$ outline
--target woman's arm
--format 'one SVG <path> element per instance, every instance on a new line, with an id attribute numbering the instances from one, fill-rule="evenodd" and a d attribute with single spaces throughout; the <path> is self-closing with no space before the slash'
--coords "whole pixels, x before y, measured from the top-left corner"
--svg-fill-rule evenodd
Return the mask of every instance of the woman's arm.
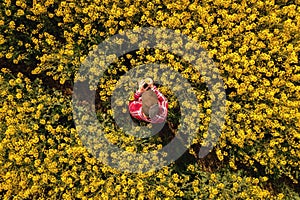
<path id="1" fill-rule="evenodd" d="M 158 98 L 158 100 L 160 103 L 165 102 L 167 102 L 167 98 L 159 91 L 155 85 L 154 84 L 151 88 L 151 90 L 155 92 Z"/>

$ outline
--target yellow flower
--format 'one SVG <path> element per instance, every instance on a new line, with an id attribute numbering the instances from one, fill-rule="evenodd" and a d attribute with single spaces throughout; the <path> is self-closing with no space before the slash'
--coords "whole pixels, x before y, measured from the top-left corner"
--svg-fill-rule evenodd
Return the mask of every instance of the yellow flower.
<path id="1" fill-rule="evenodd" d="M 13 30 L 14 29 L 16 24 L 15 23 L 14 21 L 10 21 L 9 24 L 9 28 Z"/>
<path id="2" fill-rule="evenodd" d="M 22 97 L 22 93 L 17 93 L 16 95 L 17 99 L 21 99 Z"/>
<path id="3" fill-rule="evenodd" d="M 7 53 L 6 56 L 7 59 L 11 59 L 13 55 L 12 53 Z"/>
<path id="4" fill-rule="evenodd" d="M 11 16 L 11 10 L 7 10 L 9 9 L 5 10 L 5 13 L 7 16 Z"/>
<path id="5" fill-rule="evenodd" d="M 211 192 L 213 195 L 217 195 L 218 193 L 218 189 L 216 188 L 212 188 Z"/>
<path id="6" fill-rule="evenodd" d="M 279 200 L 283 199 L 285 195 L 283 193 L 279 193 L 277 197 L 278 197 Z"/>
<path id="7" fill-rule="evenodd" d="M 24 15 L 25 14 L 24 11 L 25 10 L 19 9 L 17 11 L 17 16 L 19 17 Z"/>

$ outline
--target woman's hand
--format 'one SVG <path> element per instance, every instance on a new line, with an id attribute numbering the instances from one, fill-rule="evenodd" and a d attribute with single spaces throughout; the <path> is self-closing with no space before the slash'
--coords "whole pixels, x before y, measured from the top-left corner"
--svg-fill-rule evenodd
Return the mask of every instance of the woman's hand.
<path id="1" fill-rule="evenodd" d="M 153 80 L 150 78 L 146 78 L 145 81 L 147 83 L 150 89 L 151 88 L 153 87 Z"/>
<path id="2" fill-rule="evenodd" d="M 139 87 L 138 91 L 141 93 L 145 92 L 148 88 L 149 87 L 145 88 L 144 87 L 145 81 L 143 80 L 142 79 L 139 83 Z"/>
<path id="3" fill-rule="evenodd" d="M 153 86 L 153 80 L 151 78 L 147 78 L 142 80 L 139 82 L 139 89 L 138 91 L 142 93 L 146 91 L 148 88 L 152 88 Z M 148 84 L 148 87 L 144 88 L 145 83 L 146 84 Z"/>

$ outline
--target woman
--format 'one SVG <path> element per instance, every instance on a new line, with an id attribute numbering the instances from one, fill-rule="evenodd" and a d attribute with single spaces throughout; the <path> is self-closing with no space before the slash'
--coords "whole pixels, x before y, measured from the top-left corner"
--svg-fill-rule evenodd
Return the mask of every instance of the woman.
<path id="1" fill-rule="evenodd" d="M 161 123 L 165 122 L 168 112 L 168 103 L 167 99 L 163 95 L 157 88 L 153 83 L 153 80 L 150 78 L 146 78 L 139 83 L 139 89 L 135 92 L 134 96 L 134 100 L 129 102 L 129 109 L 131 116 L 139 120 L 141 120 L 152 123 L 152 124 Z"/>

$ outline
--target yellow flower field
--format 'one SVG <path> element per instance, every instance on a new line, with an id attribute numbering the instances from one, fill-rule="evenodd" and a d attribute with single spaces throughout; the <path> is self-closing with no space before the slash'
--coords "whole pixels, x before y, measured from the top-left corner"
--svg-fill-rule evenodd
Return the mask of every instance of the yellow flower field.
<path id="1" fill-rule="evenodd" d="M 51 0 L 3 0 L 0 5 L 0 199 L 275 199 L 300 199 L 300 64 L 300 0 L 214 0 L 192 1 L 186 0 L 172 1 L 168 0 L 140 1 L 74 0 L 63 1 Z M 205 138 L 215 138 L 214 134 L 208 134 L 208 127 L 212 121 L 212 100 L 207 89 L 204 74 L 199 73 L 193 65 L 181 57 L 163 49 L 151 49 L 139 48 L 115 59 L 97 82 L 97 88 L 88 88 L 96 91 L 95 102 L 81 102 L 95 105 L 96 114 L 109 142 L 129 152 L 148 152 L 160 150 L 165 144 L 164 138 L 154 137 L 147 141 L 126 135 L 116 124 L 110 102 L 120 79 L 130 80 L 126 73 L 143 64 L 155 63 L 164 64 L 187 80 L 192 87 L 199 105 L 192 105 L 187 101 L 180 104 L 176 92 L 183 92 L 182 84 L 172 88 L 159 84 L 160 91 L 168 98 L 169 106 L 168 122 L 175 133 L 178 128 L 187 125 L 198 130 L 190 148 L 176 161 L 158 170 L 145 173 L 122 172 L 99 161 L 87 148 L 78 132 L 82 128 L 74 123 L 72 100 L 74 82 L 90 81 L 93 77 L 88 76 L 76 77 L 78 71 L 92 49 L 106 39 L 130 29 L 137 30 L 142 27 L 166 28 L 186 36 L 203 47 L 215 64 L 214 72 L 219 72 L 223 80 L 226 94 L 226 109 L 225 122 L 217 142 L 212 151 L 205 158 L 199 158 L 196 151 L 202 145 Z M 182 124 L 180 110 L 185 108 L 193 110 Z M 176 82 L 176 77 L 166 73 L 161 82 Z M 100 71 L 92 67 L 86 70 L 96 76 Z M 102 158 L 124 156 L 113 153 L 109 156 L 100 152 Z M 164 41 L 167 35 L 154 35 L 155 39 Z M 125 90 L 132 98 L 133 92 L 130 85 Z M 171 48 L 178 49 L 188 44 L 177 44 Z M 127 102 L 117 101 L 116 105 L 120 108 Z M 98 133 L 94 126 L 90 126 L 88 131 Z M 81 116 L 81 120 L 89 120 L 89 114 Z M 220 85 L 214 85 L 213 90 L 220 91 Z M 94 151 L 105 148 L 99 144 Z M 196 117 L 201 123 L 192 123 Z M 134 35 L 129 41 L 136 43 Z M 119 165 L 130 166 L 126 161 Z M 121 47 L 124 43 L 120 40 L 117 44 Z"/>

